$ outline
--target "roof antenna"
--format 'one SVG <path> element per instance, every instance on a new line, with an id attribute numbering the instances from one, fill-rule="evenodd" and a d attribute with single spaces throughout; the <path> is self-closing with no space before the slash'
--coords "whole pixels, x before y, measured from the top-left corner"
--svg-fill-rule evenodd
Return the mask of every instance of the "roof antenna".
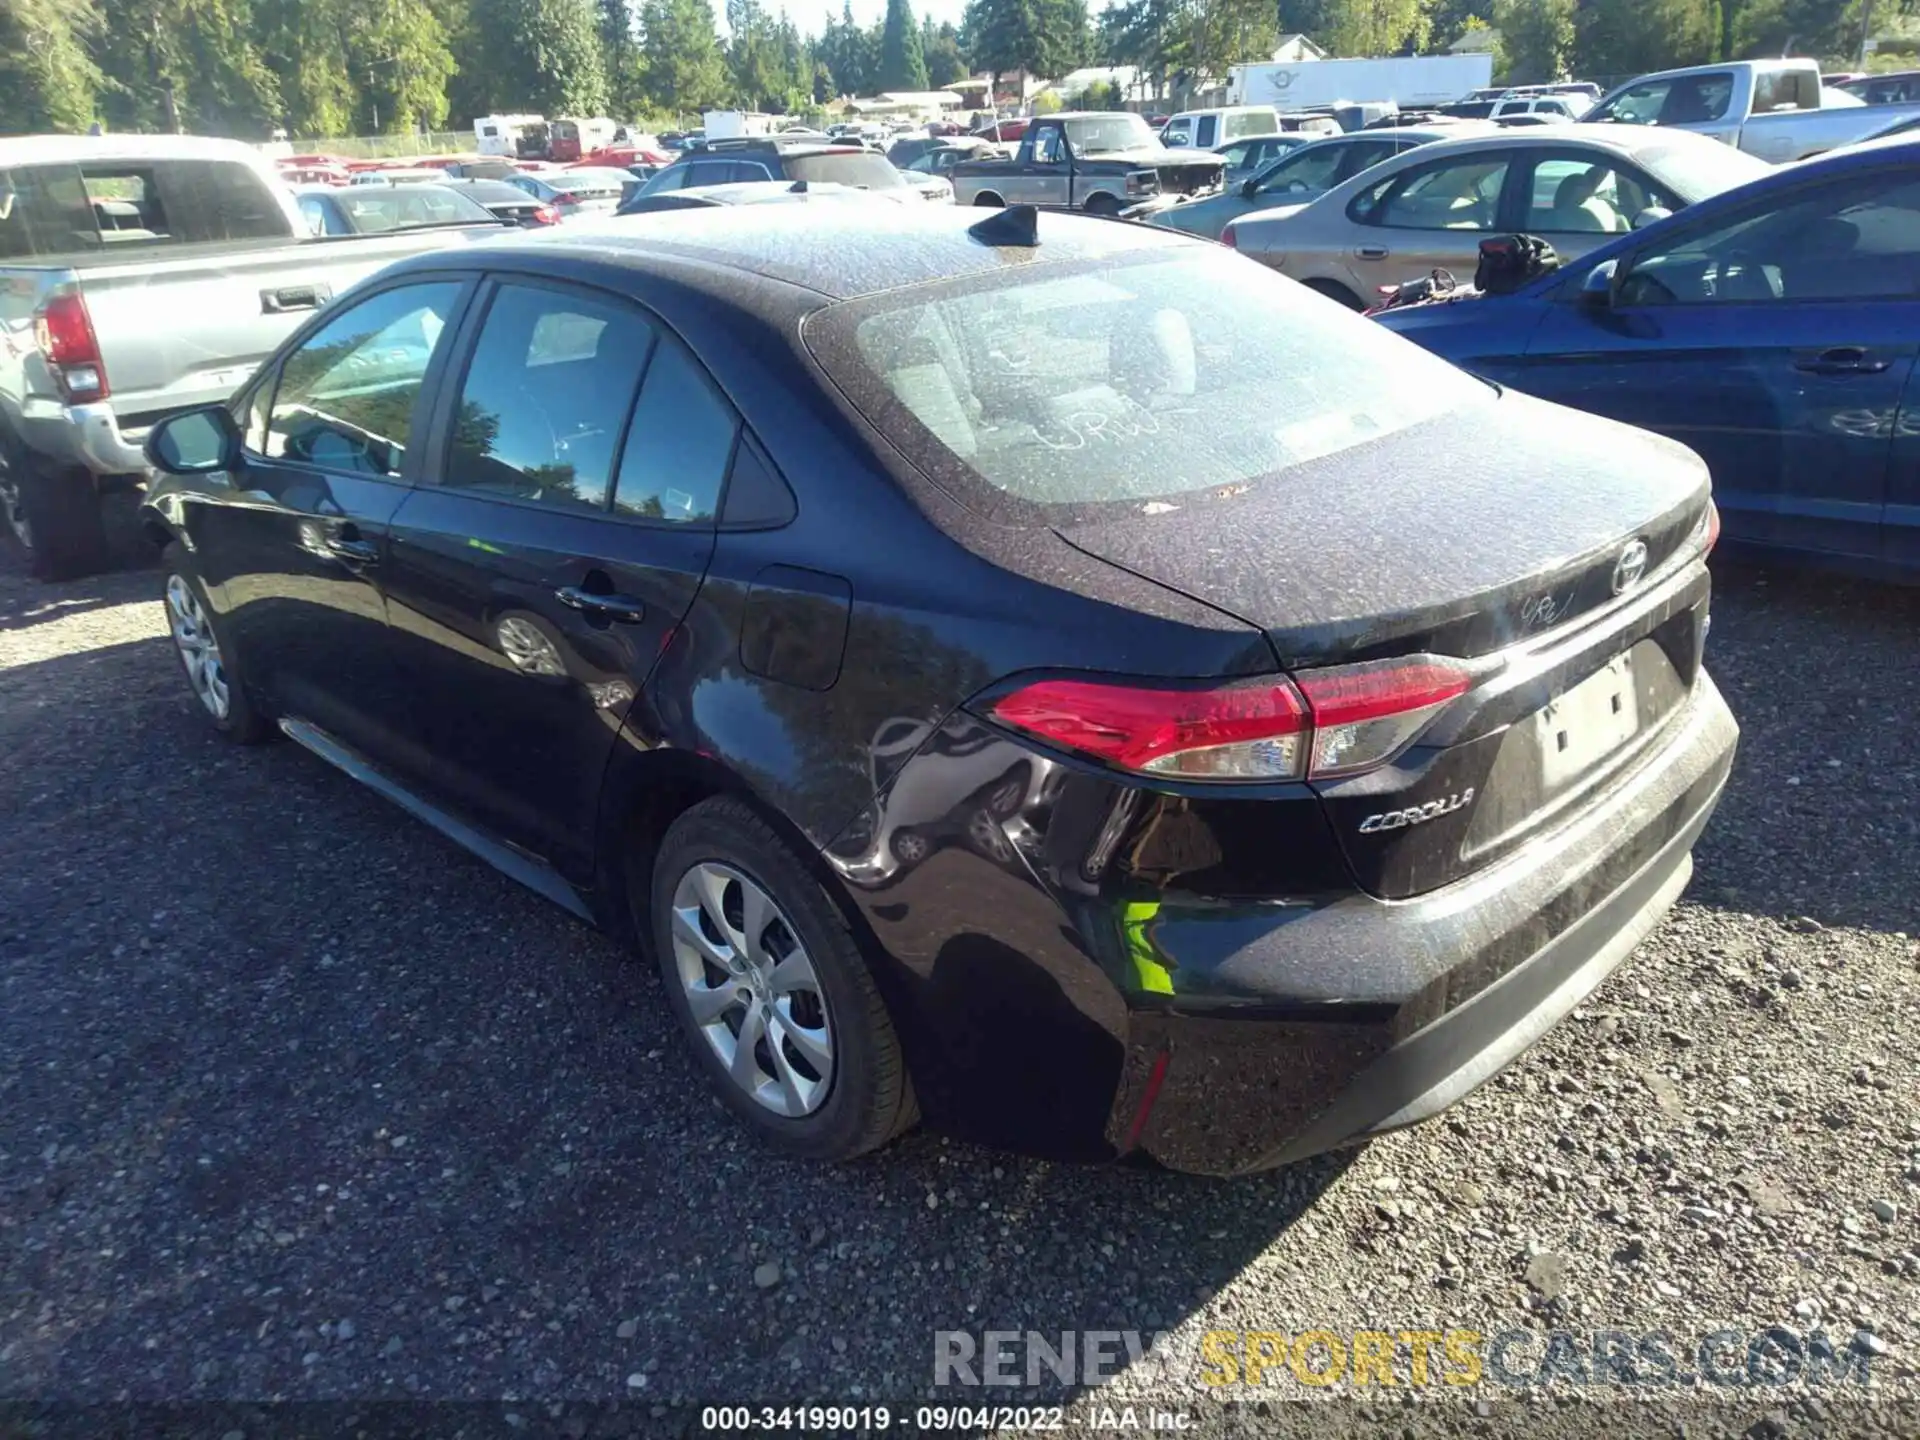
<path id="1" fill-rule="evenodd" d="M 1040 244 L 1037 229 L 1038 209 L 1029 203 L 1007 206 L 968 228 L 968 233 L 981 242 L 994 247 L 1019 247 L 1034 248 Z"/>

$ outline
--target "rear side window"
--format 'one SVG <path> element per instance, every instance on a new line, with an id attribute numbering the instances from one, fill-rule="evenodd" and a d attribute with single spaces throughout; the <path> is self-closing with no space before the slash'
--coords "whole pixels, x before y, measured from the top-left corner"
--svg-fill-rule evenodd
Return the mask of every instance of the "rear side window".
<path id="1" fill-rule="evenodd" d="M 711 524 L 717 512 L 722 485 L 733 454 L 739 423 L 731 407 L 710 382 L 695 359 L 673 341 L 662 341 L 646 374 L 621 459 L 614 501 L 615 511 L 633 518 Z"/>
<path id="2" fill-rule="evenodd" d="M 292 225 L 264 181 L 247 166 L 224 161 L 158 161 L 154 162 L 18 167 L 0 176 L 0 258 L 87 254 L 179 244 L 291 238 Z"/>
<path id="3" fill-rule="evenodd" d="M 1226 124 L 1226 138 L 1232 139 L 1246 136 L 1271 134 L 1277 131 L 1277 122 L 1274 116 L 1265 112 L 1244 112 L 1228 116 Z"/>
<path id="4" fill-rule="evenodd" d="M 1052 507 L 1083 508 L 1245 485 L 1488 398 L 1484 385 L 1383 329 L 1340 311 L 1262 267 L 1198 246 L 1176 258 L 1058 268 L 1020 267 L 979 279 L 902 290 L 826 307 L 806 322 L 805 341 L 834 380 L 892 445 L 977 509 L 997 517 L 1053 524 Z"/>
<path id="5" fill-rule="evenodd" d="M 653 328 L 633 312 L 590 295 L 532 286 L 502 285 L 491 304 L 462 385 L 443 485 L 569 509 L 605 507 L 619 436 L 654 343 Z"/>
<path id="6" fill-rule="evenodd" d="M 1200 117 L 1196 134 L 1196 148 L 1210 149 L 1218 142 L 1217 125 L 1217 117 L 1210 115 Z"/>
<path id="7" fill-rule="evenodd" d="M 29 166 L 0 171 L 0 259 L 23 260 L 99 249 L 99 234 L 77 166 Z"/>
<path id="8" fill-rule="evenodd" d="M 1752 114 L 1820 108 L 1820 86 L 1817 74 L 1809 71 L 1796 70 L 1781 72 L 1767 72 L 1756 75 Z"/>
<path id="9" fill-rule="evenodd" d="M 898 171 L 881 154 L 865 153 L 804 154 L 787 157 L 785 167 L 787 178 L 814 183 L 833 183 L 868 189 L 899 188 L 906 184 Z"/>

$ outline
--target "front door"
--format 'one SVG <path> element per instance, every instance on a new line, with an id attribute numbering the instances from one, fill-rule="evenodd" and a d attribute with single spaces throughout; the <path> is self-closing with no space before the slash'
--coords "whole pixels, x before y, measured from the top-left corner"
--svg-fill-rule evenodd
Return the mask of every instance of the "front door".
<path id="1" fill-rule="evenodd" d="M 415 459 L 416 412 L 430 375 L 441 363 L 466 289 L 461 281 L 433 278 L 395 286 L 350 303 L 331 315 L 242 398 L 247 453 L 224 502 L 190 508 L 183 520 L 246 672 L 284 715 L 314 723 L 363 750 L 377 750 L 395 699 L 380 581 L 391 519 L 404 499 Z"/>
<path id="2" fill-rule="evenodd" d="M 403 760 L 415 781 L 493 833 L 546 859 L 575 879 L 589 879 L 600 780 L 628 707 L 693 601 L 712 553 L 718 498 L 740 427 L 733 411 L 683 346 L 629 302 L 588 289 L 515 279 L 495 286 L 462 342 L 466 362 L 436 419 L 431 465 L 396 517 L 387 583 L 393 631 L 416 684 Z"/>
<path id="3" fill-rule="evenodd" d="M 1031 163 L 1025 174 L 1014 176 L 1010 191 L 1017 189 L 1018 193 L 1009 193 L 1004 197 L 1011 203 L 1021 202 L 1053 207 L 1070 207 L 1074 202 L 1071 155 L 1064 126 L 1056 122 L 1035 124 L 1032 130 Z"/>
<path id="4" fill-rule="evenodd" d="M 1920 180 L 1892 169 L 1810 183 L 1692 225 L 1674 228 L 1623 262 L 1611 305 L 1599 296 L 1554 305 L 1530 344 L 1521 388 L 1671 435 L 1694 448 L 1710 465 L 1727 538 L 1870 559 L 1880 554 L 1895 430 L 1920 340 Z"/>

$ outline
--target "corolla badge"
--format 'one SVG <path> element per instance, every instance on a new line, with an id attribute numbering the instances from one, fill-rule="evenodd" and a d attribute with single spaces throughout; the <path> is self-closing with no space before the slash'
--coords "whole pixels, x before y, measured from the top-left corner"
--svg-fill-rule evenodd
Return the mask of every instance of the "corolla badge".
<path id="1" fill-rule="evenodd" d="M 1471 804 L 1475 796 L 1475 789 L 1470 787 L 1462 791 L 1419 805 L 1400 810 L 1378 813 L 1366 817 L 1358 828 L 1360 834 L 1374 834 L 1424 824 L 1460 810 Z"/>
<path id="2" fill-rule="evenodd" d="M 1611 578 L 1611 590 L 1614 595 L 1621 595 L 1637 584 L 1643 576 L 1649 559 L 1648 547 L 1643 541 L 1635 539 L 1623 548 L 1616 561 Z"/>

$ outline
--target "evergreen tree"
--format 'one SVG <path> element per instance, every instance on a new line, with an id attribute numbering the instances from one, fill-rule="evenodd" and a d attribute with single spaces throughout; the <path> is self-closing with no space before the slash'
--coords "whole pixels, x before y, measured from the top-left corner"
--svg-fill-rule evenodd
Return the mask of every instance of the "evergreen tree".
<path id="1" fill-rule="evenodd" d="M 1508 78 L 1517 84 L 1550 83 L 1564 78 L 1571 60 L 1576 34 L 1574 0 L 1496 0 L 1492 23 L 1501 35 L 1501 49 L 1506 59 Z"/>
<path id="2" fill-rule="evenodd" d="M 908 0 L 888 0 L 881 41 L 878 90 L 885 92 L 925 92 L 928 88 L 928 72 L 923 53 L 920 31 L 914 19 Z"/>
<path id="3" fill-rule="evenodd" d="M 922 48 L 930 87 L 940 89 L 966 80 L 970 73 L 955 27 L 949 22 L 935 27 L 929 19 L 922 29 Z"/>
<path id="4" fill-rule="evenodd" d="M 469 62 L 477 64 L 487 97 L 486 108 L 500 112 L 529 111 L 552 116 L 592 116 L 606 113 L 609 103 L 607 79 L 601 55 L 599 26 L 593 0 L 473 0 L 470 40 L 476 50 Z"/>
<path id="5" fill-rule="evenodd" d="M 99 15 L 90 0 L 0 0 L 0 133 L 72 132 L 86 129 L 94 120 L 101 75 L 87 47 L 99 33 Z"/>
<path id="6" fill-rule="evenodd" d="M 264 137 L 279 121 L 282 109 L 276 77 L 267 67 L 253 38 L 253 10 L 246 0 L 105 0 L 99 63 L 104 78 L 102 108 L 113 128 Z"/>
<path id="7" fill-rule="evenodd" d="M 640 86 L 642 64 L 640 51 L 635 39 L 633 17 L 628 0 L 598 0 L 599 33 L 607 76 L 611 113 L 622 120 L 631 118 L 638 110 L 642 101 Z"/>
<path id="8" fill-rule="evenodd" d="M 728 81 L 718 41 L 713 12 L 706 0 L 645 0 L 641 13 L 642 39 L 645 53 L 644 90 L 651 107 L 670 114 L 696 113 L 717 106 L 726 96 Z"/>

